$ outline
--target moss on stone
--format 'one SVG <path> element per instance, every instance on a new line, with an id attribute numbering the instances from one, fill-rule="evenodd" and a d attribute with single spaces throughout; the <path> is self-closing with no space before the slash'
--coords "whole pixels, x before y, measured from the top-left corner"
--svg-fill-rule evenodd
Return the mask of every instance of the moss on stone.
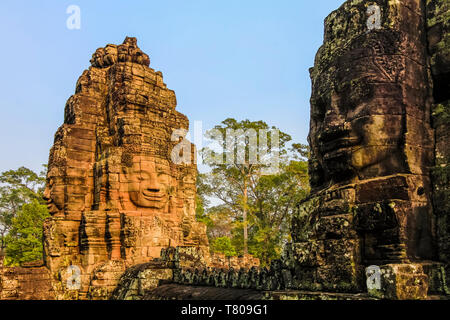
<path id="1" fill-rule="evenodd" d="M 433 116 L 434 126 L 436 127 L 440 125 L 450 124 L 450 101 L 447 101 L 442 103 L 434 105 L 432 114 Z M 449 44 L 449 50 L 450 50 L 450 43 Z M 449 36 L 449 40 L 450 42 L 450 37 Z M 449 51 L 449 55 L 450 55 L 450 51 Z"/>
<path id="2" fill-rule="evenodd" d="M 450 2 L 447 0 L 427 0 L 427 23 L 429 28 L 439 23 L 450 24 Z"/>

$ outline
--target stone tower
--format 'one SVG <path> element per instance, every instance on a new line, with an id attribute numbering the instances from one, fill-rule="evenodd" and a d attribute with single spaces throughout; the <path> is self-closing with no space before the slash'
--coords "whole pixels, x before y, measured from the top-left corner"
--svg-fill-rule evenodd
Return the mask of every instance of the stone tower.
<path id="1" fill-rule="evenodd" d="M 112 278 L 117 277 L 129 266 L 145 262 L 160 256 L 161 249 L 171 246 L 208 246 L 205 226 L 195 221 L 195 184 L 197 171 L 195 162 L 176 164 L 172 152 L 177 144 L 187 144 L 193 160 L 194 146 L 182 137 L 189 125 L 188 118 L 175 110 L 176 100 L 175 93 L 164 85 L 162 74 L 151 69 L 149 57 L 137 47 L 136 39 L 127 37 L 122 45 L 109 45 L 96 51 L 92 58 L 90 68 L 83 72 L 76 85 L 75 94 L 68 99 L 65 109 L 64 124 L 57 130 L 49 158 L 47 184 L 45 192 L 51 217 L 44 224 L 44 248 L 46 265 L 54 274 L 65 275 L 67 267 L 74 266 L 74 271 L 81 273 L 81 288 L 75 293 L 84 296 L 92 285 L 92 273 L 96 270 L 107 270 Z M 114 280 L 98 286 L 113 285 Z"/>
<path id="2" fill-rule="evenodd" d="M 312 156 L 310 167 L 312 194 L 300 207 L 292 222 L 293 245 L 285 253 L 290 257 L 300 288 L 345 292 L 366 291 L 366 267 L 375 266 L 397 286 L 379 294 L 392 298 L 412 298 L 425 296 L 437 265 L 430 263 L 439 259 L 436 224 L 439 219 L 433 211 L 433 187 L 430 176 L 435 154 L 435 138 L 442 139 L 442 134 L 436 137 L 432 125 L 433 89 L 442 85 L 442 81 L 433 81 L 433 77 L 440 68 L 430 68 L 436 59 L 430 59 L 427 23 L 445 15 L 445 1 L 427 1 L 413 0 L 392 1 L 388 0 L 363 1 L 353 0 L 345 3 L 326 18 L 324 43 L 317 53 L 314 67 L 310 70 L 312 82 L 311 115 L 309 140 Z"/>

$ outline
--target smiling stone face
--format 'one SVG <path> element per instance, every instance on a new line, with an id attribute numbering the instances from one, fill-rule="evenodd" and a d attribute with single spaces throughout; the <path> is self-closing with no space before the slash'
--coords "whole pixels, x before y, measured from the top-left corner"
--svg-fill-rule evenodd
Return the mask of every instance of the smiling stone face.
<path id="1" fill-rule="evenodd" d="M 390 97 L 380 96 L 387 86 L 374 83 L 362 82 L 369 94 L 357 103 L 353 103 L 354 98 L 349 97 L 349 92 L 356 92 L 357 88 L 347 88 L 341 92 L 328 92 L 326 97 L 320 97 L 313 102 L 313 115 L 309 140 L 312 148 L 324 172 L 326 179 L 335 182 L 350 181 L 355 177 L 362 179 L 384 176 L 405 171 L 404 162 L 399 144 L 401 146 L 404 129 L 404 118 L 401 113 L 402 103 L 396 99 L 394 95 Z M 329 104 L 325 106 L 319 104 L 322 99 L 328 100 Z M 392 89 L 401 94 L 401 90 L 392 85 Z"/>
<path id="2" fill-rule="evenodd" d="M 421 60 L 423 53 L 418 49 L 411 49 L 405 45 L 406 38 L 404 34 L 393 30 L 373 31 L 355 38 L 351 44 L 332 54 L 335 43 L 331 41 L 323 46 L 316 57 L 316 66 L 311 69 L 312 88 L 311 105 L 311 116 L 309 140 L 313 157 L 313 187 L 323 188 L 332 183 L 350 183 L 371 178 L 409 172 L 413 166 L 425 167 L 428 156 L 418 149 L 426 147 L 429 136 L 424 125 L 427 119 L 426 110 L 427 102 L 423 94 L 426 87 L 418 84 L 427 84 L 427 74 L 418 65 L 411 63 L 409 55 Z M 422 154 L 422 160 L 415 159 L 411 153 Z M 398 55 L 399 51 L 409 51 L 403 55 Z M 414 146 L 411 150 L 408 145 Z"/>
<path id="3" fill-rule="evenodd" d="M 124 167 L 124 173 L 128 182 L 128 191 L 131 202 L 137 207 L 161 209 L 167 205 L 173 188 L 174 188 L 174 180 L 171 176 L 170 169 L 168 161 L 156 158 L 149 157 L 140 160 L 139 162 L 133 162 L 132 167 Z"/>

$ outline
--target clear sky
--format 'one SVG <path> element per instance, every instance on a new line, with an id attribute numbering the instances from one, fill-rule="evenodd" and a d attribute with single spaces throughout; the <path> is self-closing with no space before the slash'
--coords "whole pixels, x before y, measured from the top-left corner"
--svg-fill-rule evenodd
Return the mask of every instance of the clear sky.
<path id="1" fill-rule="evenodd" d="M 0 4 L 1 62 L 2 70 L 0 78 L 0 151 L 0 171 L 17 168 L 23 165 L 35 170 L 48 161 L 48 154 L 56 129 L 62 124 L 65 102 L 74 92 L 76 80 L 88 66 L 92 53 L 99 47 L 103 47 L 108 43 L 121 44 L 126 36 L 137 37 L 139 47 L 150 56 L 152 69 L 163 71 L 165 84 L 176 92 L 179 111 L 187 115 L 192 123 L 202 121 L 205 130 L 229 117 L 238 119 L 263 120 L 290 134 L 296 142 L 306 143 L 309 124 L 310 83 L 308 70 L 313 64 L 314 56 L 323 40 L 323 20 L 333 10 L 338 8 L 345 0 L 271 0 L 198 0 L 122 1 L 2 0 Z M 69 5 L 78 5 L 81 10 L 81 30 L 69 30 L 66 26 L 67 15 L 66 10 Z"/>

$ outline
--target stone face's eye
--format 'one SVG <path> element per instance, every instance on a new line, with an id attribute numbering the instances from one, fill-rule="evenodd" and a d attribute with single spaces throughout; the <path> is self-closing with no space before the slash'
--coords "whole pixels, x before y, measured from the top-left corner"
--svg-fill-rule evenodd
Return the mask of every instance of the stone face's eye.
<path id="1" fill-rule="evenodd" d="M 150 179 L 152 175 L 148 172 L 146 171 L 142 171 L 140 175 L 141 175 L 141 176 L 144 180 L 149 179 Z"/>
<path id="2" fill-rule="evenodd" d="M 323 121 L 324 117 L 325 117 L 326 107 L 326 103 L 321 99 L 316 99 L 313 101 L 311 101 L 312 107 L 312 117 L 317 121 Z"/>
<path id="3" fill-rule="evenodd" d="M 135 173 L 137 177 L 138 182 L 139 181 L 143 181 L 150 180 L 151 176 L 150 174 L 144 171 L 139 171 Z"/>

